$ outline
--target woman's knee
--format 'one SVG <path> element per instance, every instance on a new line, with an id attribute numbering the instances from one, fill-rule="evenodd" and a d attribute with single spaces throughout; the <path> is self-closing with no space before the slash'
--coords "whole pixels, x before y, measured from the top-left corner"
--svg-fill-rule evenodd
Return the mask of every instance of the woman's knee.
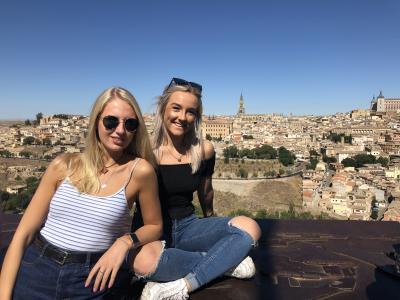
<path id="1" fill-rule="evenodd" d="M 160 241 L 156 241 L 143 245 L 138 252 L 134 255 L 132 265 L 133 270 L 136 274 L 145 275 L 154 273 L 156 269 L 161 255 L 164 248 L 164 244 Z"/>
<path id="2" fill-rule="evenodd" d="M 233 218 L 232 218 L 229 223 L 233 226 L 234 226 L 246 232 L 252 237 L 254 241 L 258 241 L 261 235 L 261 230 L 259 226 L 256 221 L 248 217 L 244 216 L 238 216 Z"/>

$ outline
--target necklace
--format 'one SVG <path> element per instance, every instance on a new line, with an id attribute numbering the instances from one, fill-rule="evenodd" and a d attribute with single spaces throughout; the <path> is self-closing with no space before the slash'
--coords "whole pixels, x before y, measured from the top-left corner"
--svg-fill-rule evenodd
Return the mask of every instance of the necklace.
<path id="1" fill-rule="evenodd" d="M 111 176 L 114 172 L 114 170 L 112 170 L 109 174 L 107 179 L 102 182 L 101 180 L 100 183 L 100 188 L 103 189 L 107 187 L 108 182 L 112 176 Z M 103 174 L 105 174 L 109 171 L 107 170 L 108 171 Z"/>
<path id="2" fill-rule="evenodd" d="M 101 186 L 100 184 L 101 189 L 103 189 L 107 187 L 107 184 L 115 170 L 115 168 L 108 174 L 108 178 L 104 181 L 102 182 L 101 180 L 100 182 Z M 104 166 L 104 168 L 102 172 L 103 175 L 107 174 L 110 171 L 109 168 L 117 164 L 117 163 L 115 160 L 113 163 L 108 166 Z"/>
<path id="3" fill-rule="evenodd" d="M 172 152 L 170 148 L 170 147 L 167 146 L 167 149 L 170 155 L 171 156 L 177 160 L 179 162 L 181 162 L 184 155 L 186 155 L 186 150 L 184 154 L 179 153 L 179 156 L 175 156 Z"/>
<path id="4" fill-rule="evenodd" d="M 106 174 L 109 170 L 108 169 L 113 166 L 117 164 L 117 163 L 115 160 L 113 163 L 108 166 L 104 166 L 103 173 Z"/>

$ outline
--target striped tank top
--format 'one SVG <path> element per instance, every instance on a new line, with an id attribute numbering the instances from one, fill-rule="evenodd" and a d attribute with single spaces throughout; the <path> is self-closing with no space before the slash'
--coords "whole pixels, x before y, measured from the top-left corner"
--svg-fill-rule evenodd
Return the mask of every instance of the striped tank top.
<path id="1" fill-rule="evenodd" d="M 107 250 L 115 241 L 119 237 L 130 231 L 132 220 L 132 216 L 129 210 L 125 193 L 125 189 L 137 163 L 141 159 L 135 159 L 127 181 L 115 194 L 108 196 L 99 196 L 82 193 L 77 190 L 71 183 L 67 177 L 60 185 L 56 191 L 50 203 L 49 212 L 45 224 L 40 233 L 47 241 L 56 246 L 68 250 L 94 252 Z"/>

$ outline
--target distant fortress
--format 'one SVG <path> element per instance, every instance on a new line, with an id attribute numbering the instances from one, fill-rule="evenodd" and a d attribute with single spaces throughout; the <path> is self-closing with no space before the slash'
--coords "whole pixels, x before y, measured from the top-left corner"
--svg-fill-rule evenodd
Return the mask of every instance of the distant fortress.
<path id="1" fill-rule="evenodd" d="M 374 96 L 371 102 L 371 110 L 372 112 L 381 113 L 396 112 L 400 111 L 400 98 L 385 98 L 382 93 L 382 91 L 380 91 L 380 95 L 376 98 Z"/>

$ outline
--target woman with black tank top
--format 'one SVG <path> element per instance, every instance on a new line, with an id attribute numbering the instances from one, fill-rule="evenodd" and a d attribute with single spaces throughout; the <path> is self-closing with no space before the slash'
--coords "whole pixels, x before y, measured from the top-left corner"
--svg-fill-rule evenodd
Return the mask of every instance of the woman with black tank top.
<path id="1" fill-rule="evenodd" d="M 201 98 L 202 86 L 196 83 L 174 77 L 159 98 L 155 120 L 155 126 L 153 140 L 153 148 L 158 164 L 159 195 L 162 208 L 164 228 L 164 236 L 170 247 L 164 250 L 162 245 L 155 246 L 157 242 L 143 246 L 143 252 L 149 252 L 155 263 L 147 265 L 142 274 L 152 274 L 145 276 L 149 281 L 144 288 L 141 299 L 188 299 L 188 294 L 223 274 L 239 278 L 250 278 L 255 274 L 255 268 L 252 259 L 246 256 L 251 248 L 255 245 L 260 236 L 260 229 L 257 223 L 248 217 L 240 216 L 232 218 L 213 216 L 213 196 L 212 177 L 215 161 L 215 152 L 211 143 L 202 139 L 201 130 L 202 104 Z M 194 215 L 193 194 L 196 190 L 205 218 L 198 218 Z M 152 247 L 152 251 L 147 250 Z"/>
<path id="2" fill-rule="evenodd" d="M 5 257 L 0 278 L 0 299 L 102 299 L 107 296 L 113 299 L 111 287 L 118 282 L 124 282 L 116 279 L 128 272 L 118 272 L 121 267 L 129 268 L 126 259 L 129 250 L 138 260 L 141 256 L 133 251 L 140 246 L 159 239 L 162 232 L 162 223 L 155 170 L 155 162 L 144 121 L 134 96 L 128 91 L 122 88 L 109 88 L 99 96 L 93 106 L 89 121 L 85 151 L 81 154 L 59 156 L 51 162 L 19 224 Z M 130 232 L 132 217 L 130 212 L 136 201 L 140 202 L 144 225 L 134 232 Z"/>

